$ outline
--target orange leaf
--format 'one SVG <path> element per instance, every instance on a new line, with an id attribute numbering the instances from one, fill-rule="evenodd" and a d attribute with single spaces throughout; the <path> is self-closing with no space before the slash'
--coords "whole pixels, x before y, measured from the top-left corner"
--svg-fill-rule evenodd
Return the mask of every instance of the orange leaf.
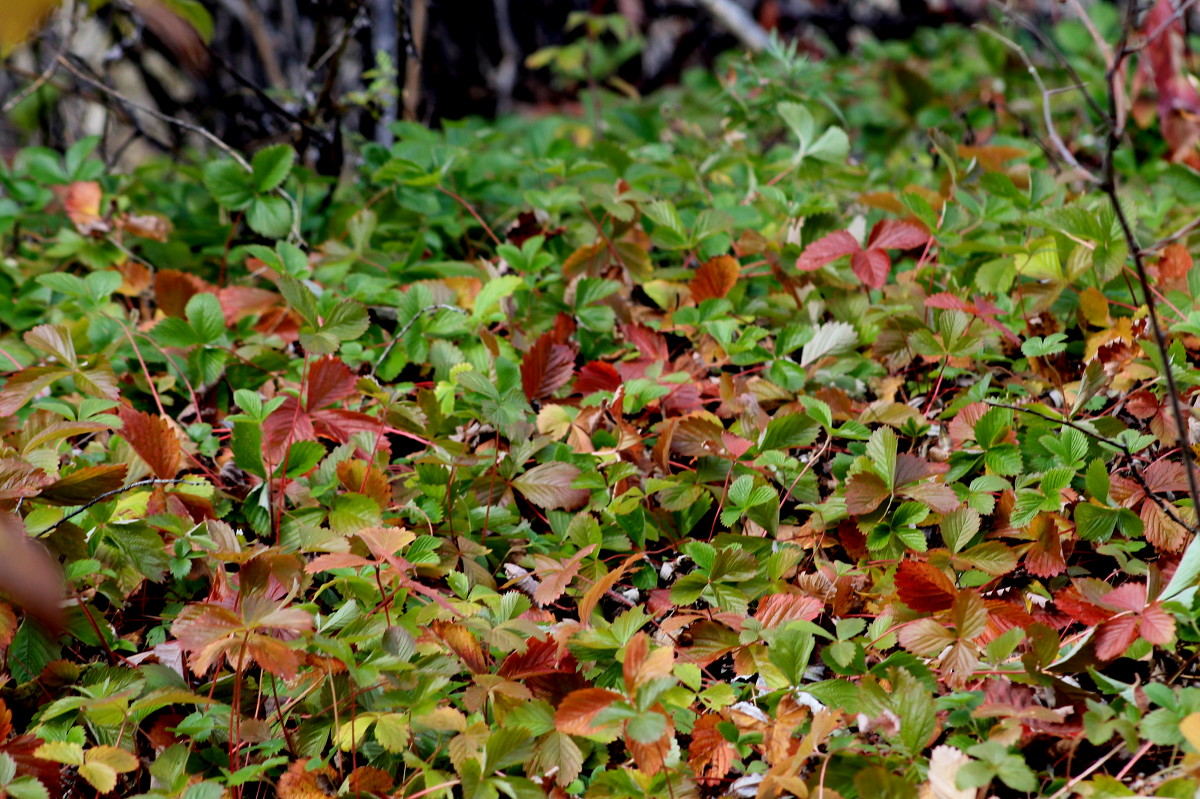
<path id="1" fill-rule="evenodd" d="M 821 614 L 825 603 L 817 598 L 801 594 L 790 594 L 780 593 L 767 596 L 760 600 L 753 617 L 767 629 L 772 629 L 786 622 L 797 620 L 811 621 Z"/>
<path id="2" fill-rule="evenodd" d="M 937 612 L 951 607 L 959 591 L 944 573 L 927 562 L 907 560 L 900 564 L 895 577 L 895 585 L 899 598 L 913 610 L 920 612 Z"/>
<path id="3" fill-rule="evenodd" d="M 71 183 L 65 188 L 63 202 L 66 213 L 79 232 L 87 236 L 95 231 L 103 232 L 106 228 L 100 214 L 102 191 L 99 183 L 92 181 Z"/>
<path id="4" fill-rule="evenodd" d="M 733 747 L 716 727 L 723 720 L 717 713 L 707 713 L 698 718 L 691 733 L 691 744 L 688 750 L 688 762 L 698 783 L 712 785 L 719 784 L 731 767 L 734 752 Z"/>
<path id="5" fill-rule="evenodd" d="M 488 671 L 487 661 L 479 642 L 467 628 L 457 623 L 435 620 L 429 624 L 431 632 L 440 639 L 462 660 L 469 670 L 475 673 L 483 673 Z"/>
<path id="6" fill-rule="evenodd" d="M 592 735 L 599 731 L 591 726 L 595 716 L 615 702 L 624 699 L 620 694 L 605 689 L 589 688 L 574 691 L 566 696 L 556 710 L 555 725 L 558 731 L 574 735 Z"/>
<path id="7" fill-rule="evenodd" d="M 71 506 L 83 504 L 105 493 L 118 489 L 123 485 L 128 467 L 124 464 L 83 467 L 57 480 L 41 491 L 38 499 L 52 505 Z"/>
<path id="8" fill-rule="evenodd" d="M 586 626 L 596 606 L 605 593 L 614 586 L 634 563 L 642 560 L 644 556 L 638 552 L 627 558 L 618 568 L 609 573 L 592 585 L 580 602 L 580 623 Z"/>
<path id="9" fill-rule="evenodd" d="M 123 424 L 121 433 L 128 441 L 138 455 L 150 466 L 151 470 L 158 478 L 167 479 L 174 478 L 179 471 L 181 458 L 181 448 L 174 431 L 165 418 L 138 411 L 127 405 L 122 405 L 118 412 Z"/>
<path id="10" fill-rule="evenodd" d="M 693 300 L 697 303 L 714 298 L 724 298 L 735 287 L 740 271 L 740 264 L 734 257 L 726 255 L 721 255 L 709 259 L 697 269 L 689 284 Z"/>
<path id="11" fill-rule="evenodd" d="M 568 560 L 560 562 L 541 555 L 535 555 L 534 559 L 537 566 L 537 573 L 541 581 L 534 593 L 533 599 L 540 607 L 552 603 L 562 596 L 570 582 L 578 573 L 583 559 L 595 549 L 595 545 L 589 545 Z"/>

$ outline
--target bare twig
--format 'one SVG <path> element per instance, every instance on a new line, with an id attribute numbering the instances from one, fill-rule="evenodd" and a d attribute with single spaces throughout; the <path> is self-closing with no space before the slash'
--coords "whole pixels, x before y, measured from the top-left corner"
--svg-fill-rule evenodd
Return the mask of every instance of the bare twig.
<path id="1" fill-rule="evenodd" d="M 439 310 L 447 310 L 466 315 L 467 311 L 456 306 L 445 304 L 434 304 L 423 308 L 415 314 L 397 331 L 371 368 L 370 374 L 374 376 L 379 365 L 383 363 L 395 346 L 403 337 L 417 320 L 427 313 Z"/>
<path id="2" fill-rule="evenodd" d="M 1130 45 L 1123 48 L 1122 57 L 1138 52 L 1155 41 L 1189 10 L 1196 0 L 1185 0 L 1175 10 L 1169 18 L 1165 20 L 1145 37 L 1135 45 Z"/>
<path id="3" fill-rule="evenodd" d="M 60 47 L 45 69 L 29 84 L 6 101 L 0 108 L 0 115 L 6 115 L 53 78 L 59 67 L 59 59 L 68 52 L 77 29 L 78 19 L 77 9 L 72 7 L 69 12 L 69 25 Z"/>
<path id="4" fill-rule="evenodd" d="M 1130 0 L 1115 57 L 1108 65 L 1106 82 L 1110 88 L 1108 130 L 1100 188 L 1109 198 L 1133 260 L 1139 282 L 1144 296 L 1155 344 L 1161 359 L 1168 397 L 1174 419 L 1177 438 L 1194 512 L 1200 514 L 1200 485 L 1197 481 L 1190 444 L 1190 431 L 1172 369 L 1169 348 L 1157 311 L 1157 307 L 1147 274 L 1144 256 L 1132 226 L 1121 203 L 1115 167 L 1115 155 L 1124 136 L 1124 130 L 1118 124 L 1119 105 L 1114 77 L 1121 71 L 1123 59 L 1127 57 L 1126 43 L 1133 28 L 1136 4 Z"/>
<path id="5" fill-rule="evenodd" d="M 170 484 L 179 485 L 209 486 L 209 483 L 190 480 L 182 478 L 172 479 L 152 478 L 135 482 L 125 486 L 103 493 L 92 499 L 74 511 L 68 514 L 54 524 L 36 533 L 30 533 L 31 537 L 38 538 L 51 532 L 72 518 L 83 513 L 93 506 L 112 497 L 133 489 L 149 486 Z"/>
<path id="6" fill-rule="evenodd" d="M 208 141 L 231 158 L 245 171 L 252 173 L 253 169 L 248 161 L 236 150 L 204 127 L 170 115 L 137 102 L 104 83 L 89 76 L 73 64 L 67 55 L 59 55 L 55 61 L 79 80 L 104 94 L 112 97 L 129 108 L 146 114 L 168 124 L 193 132 Z M 296 243 L 304 244 L 300 231 L 300 220 L 299 207 L 294 198 L 280 186 L 274 191 L 287 202 L 292 212 L 292 227 L 291 236 Z"/>
<path id="7" fill-rule="evenodd" d="M 1011 39 L 985 26 L 979 26 L 980 30 L 1005 45 L 1021 58 L 1042 96 L 1043 123 L 1059 157 L 1091 183 L 1099 184 L 1100 180 L 1097 176 L 1079 162 L 1060 136 L 1052 118 L 1050 99 L 1053 94 L 1062 90 L 1051 91 L 1047 88 L 1038 70 L 1022 47 Z M 1082 82 L 1076 87 L 1086 95 Z"/>

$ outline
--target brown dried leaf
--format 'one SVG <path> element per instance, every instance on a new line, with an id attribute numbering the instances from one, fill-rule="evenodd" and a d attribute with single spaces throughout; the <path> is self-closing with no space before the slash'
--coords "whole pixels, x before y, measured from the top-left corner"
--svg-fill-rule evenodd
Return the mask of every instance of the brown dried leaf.
<path id="1" fill-rule="evenodd" d="M 111 464 L 80 468 L 68 475 L 60 478 L 41 491 L 37 499 L 52 505 L 65 506 L 81 505 L 94 499 L 103 494 L 120 488 L 124 483 L 128 467 L 124 464 Z"/>
<path id="2" fill-rule="evenodd" d="M 689 287 L 694 301 L 699 303 L 707 299 L 724 298 L 735 286 L 740 273 L 740 265 L 736 258 L 726 255 L 721 255 L 709 259 L 699 267 L 689 283 Z"/>
<path id="3" fill-rule="evenodd" d="M 182 453 L 179 441 L 166 418 L 138 411 L 127 405 L 123 405 L 119 408 L 118 413 L 123 423 L 121 433 L 141 458 L 150 466 L 151 470 L 159 479 L 173 479 L 179 471 Z"/>

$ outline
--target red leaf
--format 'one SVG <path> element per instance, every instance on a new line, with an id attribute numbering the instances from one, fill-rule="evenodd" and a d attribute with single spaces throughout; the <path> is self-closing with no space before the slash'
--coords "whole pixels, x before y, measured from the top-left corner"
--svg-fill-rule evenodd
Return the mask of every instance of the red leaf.
<path id="1" fill-rule="evenodd" d="M 556 729 L 567 734 L 580 735 L 590 735 L 598 732 L 590 725 L 596 715 L 613 703 L 622 699 L 621 695 L 609 690 L 594 688 L 588 688 L 575 691 L 568 695 L 557 708 L 555 720 Z"/>
<path id="2" fill-rule="evenodd" d="M 781 593 L 767 596 L 760 600 L 753 617 L 767 629 L 772 629 L 786 622 L 797 620 L 811 621 L 821 614 L 825 603 L 817 598 L 801 594 L 785 594 Z"/>
<path id="3" fill-rule="evenodd" d="M 721 433 L 722 442 L 727 450 L 732 454 L 735 459 L 739 458 L 747 452 L 753 445 L 750 441 L 727 431 Z"/>
<path id="4" fill-rule="evenodd" d="M 1045 514 L 1039 514 L 1030 525 L 1030 531 L 1036 533 L 1038 537 L 1026 552 L 1024 566 L 1029 573 L 1039 577 L 1051 577 L 1060 574 L 1066 570 L 1066 566 L 1059 529 L 1052 518 Z"/>
<path id="5" fill-rule="evenodd" d="M 1103 660 L 1112 660 L 1123 654 L 1138 637 L 1138 619 L 1133 616 L 1117 616 L 1103 623 L 1097 627 L 1095 634 L 1096 656 Z"/>
<path id="6" fill-rule="evenodd" d="M 599 361 L 592 361 L 581 368 L 574 384 L 574 392 L 585 395 L 600 391 L 614 392 L 622 385 L 623 381 L 618 371 L 610 363 Z"/>
<path id="7" fill-rule="evenodd" d="M 1073 584 L 1065 588 L 1054 596 L 1055 606 L 1074 620 L 1088 626 L 1100 624 L 1113 616 L 1113 611 L 1099 606 L 1084 598 L 1077 586 Z"/>
<path id="8" fill-rule="evenodd" d="M 1169 644 L 1174 637 L 1175 631 L 1175 618 L 1164 609 L 1161 603 L 1155 602 L 1146 608 L 1141 615 L 1139 630 L 1141 637 L 1152 644 L 1162 646 Z"/>
<path id="9" fill-rule="evenodd" d="M 555 317 L 554 324 L 549 332 L 554 343 L 562 345 L 568 344 L 576 331 L 577 327 L 576 323 L 573 317 L 564 312 L 560 312 Z"/>
<path id="10" fill-rule="evenodd" d="M 735 285 L 740 272 L 740 264 L 734 257 L 722 255 L 711 258 L 699 267 L 689 283 L 689 287 L 694 301 L 698 303 L 708 299 L 725 297 Z"/>
<path id="11" fill-rule="evenodd" d="M 872 230 L 867 245 L 867 249 L 902 249 L 906 250 L 925 245 L 929 240 L 930 236 L 927 230 L 921 224 L 911 221 L 891 219 L 886 219 L 877 223 Z"/>
<path id="12" fill-rule="evenodd" d="M 665 336 L 660 333 L 640 324 L 628 324 L 621 327 L 622 335 L 636 347 L 642 358 L 652 361 L 669 361 L 669 351 Z"/>
<path id="13" fill-rule="evenodd" d="M 890 258 L 883 249 L 871 248 L 854 254 L 851 261 L 851 269 L 863 284 L 871 288 L 882 288 L 885 284 L 892 265 Z"/>
<path id="14" fill-rule="evenodd" d="M 208 285 L 198 276 L 172 269 L 160 269 L 155 273 L 154 280 L 155 300 L 160 310 L 168 316 L 181 318 L 185 317 L 185 309 L 188 302 L 195 294 L 209 290 Z M 273 295 L 277 300 L 278 295 Z"/>
<path id="15" fill-rule="evenodd" d="M 312 411 L 310 415 L 315 432 L 319 436 L 329 438 L 344 444 L 356 432 L 369 432 L 375 434 L 381 432 L 382 420 L 359 412 L 333 408 Z"/>
<path id="16" fill-rule="evenodd" d="M 121 433 L 141 458 L 147 463 L 158 478 L 167 479 L 174 478 L 179 471 L 182 453 L 179 442 L 172 427 L 165 418 L 138 411 L 127 405 L 123 405 L 117 410 L 123 423 Z"/>
<path id="17" fill-rule="evenodd" d="M 531 639 L 524 652 L 512 652 L 506 657 L 497 673 L 499 677 L 510 680 L 522 680 L 536 676 L 542 676 L 566 672 L 573 672 L 573 658 L 565 653 L 554 638 L 548 637 L 544 639 Z"/>
<path id="18" fill-rule="evenodd" d="M 950 609 L 958 593 L 957 589 L 945 574 L 927 562 L 906 560 L 899 565 L 895 578 L 895 586 L 900 600 L 913 610 L 920 612 L 934 612 Z"/>
<path id="19" fill-rule="evenodd" d="M 849 232 L 840 230 L 829 234 L 814 242 L 807 247 L 796 262 L 796 268 L 802 271 L 814 271 L 836 260 L 841 257 L 861 252 L 862 248 Z"/>
<path id="20" fill-rule="evenodd" d="M 12 516 L 0 515 L 0 552 L 4 553 L 0 561 L 0 588 L 16 605 L 54 629 L 60 629 L 62 621 L 63 579 L 56 562 L 41 544 L 29 537 L 21 521 Z"/>
<path id="21" fill-rule="evenodd" d="M 952 294 L 944 292 L 928 295 L 925 301 L 926 308 L 951 309 L 965 311 L 969 309 L 969 304 L 960 298 Z"/>
<path id="22" fill-rule="evenodd" d="M 542 580 L 533 594 L 533 599 L 540 607 L 557 601 L 577 574 L 584 558 L 595 549 L 595 545 L 589 545 L 569 559 L 561 562 L 549 557 L 541 555 L 534 555 L 538 575 Z"/>
<path id="23" fill-rule="evenodd" d="M 520 367 L 522 385 L 526 398 L 531 401 L 547 397 L 570 380 L 573 374 L 575 353 L 573 348 L 565 344 L 555 343 L 553 332 L 548 332 L 538 339 L 523 358 Z"/>
<path id="24" fill-rule="evenodd" d="M 342 361 L 333 356 L 328 356 L 311 364 L 306 381 L 306 400 L 305 407 L 311 411 L 328 406 L 353 396 L 357 393 L 356 385 L 357 377 Z"/>
<path id="25" fill-rule="evenodd" d="M 301 408 L 298 399 L 289 395 L 284 401 L 263 423 L 263 429 L 267 455 L 274 464 L 281 460 L 289 442 L 314 440 L 316 435 L 310 416 Z"/>

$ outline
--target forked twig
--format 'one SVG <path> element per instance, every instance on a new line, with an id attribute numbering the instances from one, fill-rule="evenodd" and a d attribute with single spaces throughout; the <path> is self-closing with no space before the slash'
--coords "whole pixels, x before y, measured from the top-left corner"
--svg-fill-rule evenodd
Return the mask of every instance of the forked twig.
<path id="1" fill-rule="evenodd" d="M 79 80 L 104 94 L 112 97 L 129 108 L 144 113 L 170 125 L 176 126 L 201 136 L 231 158 L 246 172 L 252 173 L 253 169 L 250 163 L 236 150 L 204 127 L 170 115 L 135 101 L 108 85 L 87 75 L 73 64 L 67 55 L 63 54 L 57 57 L 56 62 Z M 292 213 L 291 237 L 296 243 L 304 244 L 300 231 L 300 218 L 299 207 L 294 198 L 280 186 L 274 191 L 287 202 Z"/>

